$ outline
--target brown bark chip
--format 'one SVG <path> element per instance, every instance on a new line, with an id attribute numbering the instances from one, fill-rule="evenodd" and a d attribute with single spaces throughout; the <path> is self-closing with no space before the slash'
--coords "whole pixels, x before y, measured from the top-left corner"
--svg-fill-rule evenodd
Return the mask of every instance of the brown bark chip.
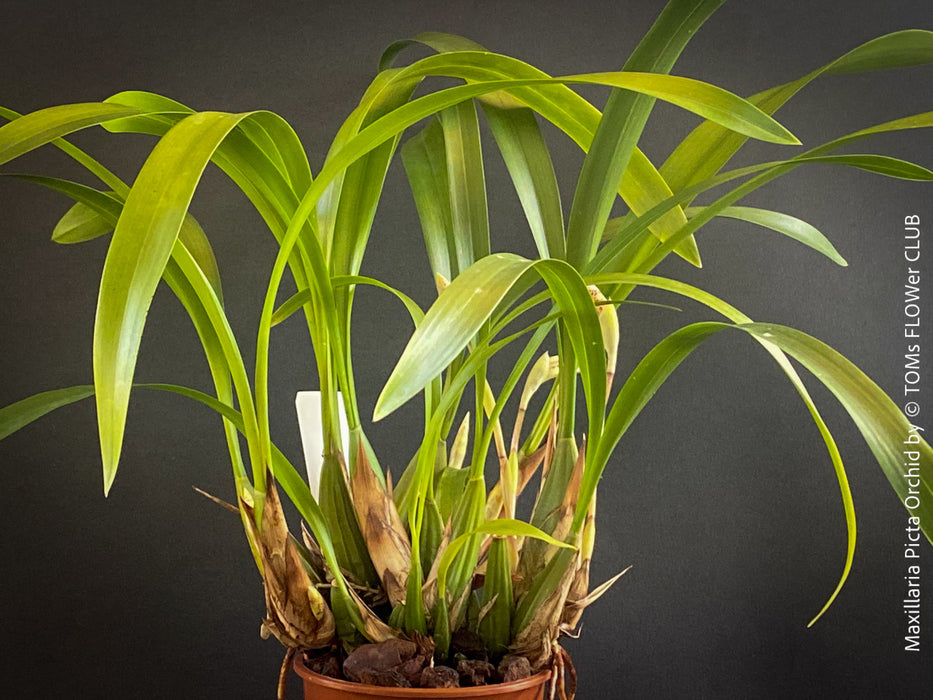
<path id="1" fill-rule="evenodd" d="M 304 660 L 306 667 L 318 674 L 333 678 L 341 679 L 343 677 L 340 660 L 336 652 L 330 651 L 323 654 L 314 654 L 306 652 L 304 655 Z"/>
<path id="2" fill-rule="evenodd" d="M 467 687 L 472 686 L 486 686 L 495 674 L 495 667 L 491 664 L 485 661 L 478 660 L 462 659 L 458 663 L 457 669 L 460 675 L 461 681 L 461 686 Z"/>
<path id="3" fill-rule="evenodd" d="M 418 650 L 416 644 L 407 640 L 391 639 L 384 642 L 373 644 L 366 644 L 359 647 L 347 657 L 343 665 L 344 674 L 347 679 L 359 682 L 369 682 L 362 679 L 364 674 L 374 679 L 386 680 L 379 675 L 392 671 L 405 681 L 401 671 L 402 665 L 413 658 Z M 371 684 L 385 685 L 380 682 Z"/>
<path id="4" fill-rule="evenodd" d="M 359 683 L 375 686 L 386 687 L 396 687 L 407 688 L 412 687 L 410 682 L 396 670 L 381 671 L 361 670 L 359 677 Z"/>
<path id="5" fill-rule="evenodd" d="M 503 658 L 498 667 L 498 673 L 503 683 L 522 680 L 531 676 L 532 672 L 531 665 L 528 659 L 522 656 L 508 655 Z"/>
<path id="6" fill-rule="evenodd" d="M 460 686 L 459 679 L 459 673 L 455 669 L 445 666 L 426 667 L 422 672 L 420 683 L 420 687 L 429 688 L 456 688 Z"/>
<path id="7" fill-rule="evenodd" d="M 410 682 L 413 687 L 417 687 L 419 685 L 423 670 L 429 661 L 422 655 L 418 655 L 402 663 L 397 670 Z"/>

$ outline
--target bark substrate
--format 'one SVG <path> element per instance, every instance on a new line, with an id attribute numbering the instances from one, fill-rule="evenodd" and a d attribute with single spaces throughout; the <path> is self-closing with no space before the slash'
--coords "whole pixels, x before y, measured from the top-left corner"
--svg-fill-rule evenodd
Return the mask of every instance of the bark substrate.
<path id="1" fill-rule="evenodd" d="M 413 641 L 394 639 L 379 643 L 362 645 L 346 656 L 340 648 L 304 652 L 304 664 L 314 672 L 329 677 L 382 687 L 449 688 L 481 686 L 524 679 L 531 675 L 531 665 L 525 657 L 505 655 L 496 666 L 491 663 L 481 643 L 475 636 L 468 633 L 454 635 L 452 658 L 446 661 L 452 665 L 435 664 L 433 640 L 424 636 Z"/>

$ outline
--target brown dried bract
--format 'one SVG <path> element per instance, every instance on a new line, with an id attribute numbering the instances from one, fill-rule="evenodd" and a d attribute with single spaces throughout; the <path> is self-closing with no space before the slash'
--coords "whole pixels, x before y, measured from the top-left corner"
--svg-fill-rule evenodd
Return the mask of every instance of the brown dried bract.
<path id="1" fill-rule="evenodd" d="M 350 479 L 353 502 L 360 528 L 369 553 L 388 597 L 393 606 L 404 601 L 411 557 L 411 549 L 407 534 L 393 500 L 379 481 L 361 444 L 358 451 L 354 472 Z"/>
<path id="2" fill-rule="evenodd" d="M 261 560 L 267 612 L 262 627 L 263 635 L 273 634 L 285 647 L 302 649 L 321 648 L 329 645 L 335 636 L 335 620 L 327 604 L 309 577 L 291 540 L 273 477 L 270 472 L 267 476 L 267 489 L 262 516 L 262 528 L 256 526 L 254 509 L 241 499 L 240 503 L 246 514 L 245 520 Z"/>

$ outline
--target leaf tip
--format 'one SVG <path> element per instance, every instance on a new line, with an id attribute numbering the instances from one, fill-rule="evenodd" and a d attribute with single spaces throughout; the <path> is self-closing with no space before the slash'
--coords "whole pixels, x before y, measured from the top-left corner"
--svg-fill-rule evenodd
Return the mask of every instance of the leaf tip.
<path id="1" fill-rule="evenodd" d="M 115 473 L 112 470 L 109 474 L 105 471 L 103 488 L 104 498 L 108 497 L 114 482 Z"/>
<path id="2" fill-rule="evenodd" d="M 373 422 L 378 422 L 391 413 L 391 410 L 387 410 L 385 406 L 384 393 L 378 397 L 374 410 L 372 418 Z"/>

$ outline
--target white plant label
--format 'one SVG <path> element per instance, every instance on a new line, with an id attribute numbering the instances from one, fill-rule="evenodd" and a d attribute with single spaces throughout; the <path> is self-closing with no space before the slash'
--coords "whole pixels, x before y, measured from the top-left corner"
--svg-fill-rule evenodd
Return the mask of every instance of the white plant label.
<path id="1" fill-rule="evenodd" d="M 296 407 L 309 485 L 314 498 L 318 500 L 324 445 L 323 436 L 321 402 L 321 393 L 317 391 L 302 391 L 296 393 Z M 339 392 L 337 396 L 339 421 L 342 442 L 345 449 L 349 442 L 349 431 L 342 396 Z"/>

